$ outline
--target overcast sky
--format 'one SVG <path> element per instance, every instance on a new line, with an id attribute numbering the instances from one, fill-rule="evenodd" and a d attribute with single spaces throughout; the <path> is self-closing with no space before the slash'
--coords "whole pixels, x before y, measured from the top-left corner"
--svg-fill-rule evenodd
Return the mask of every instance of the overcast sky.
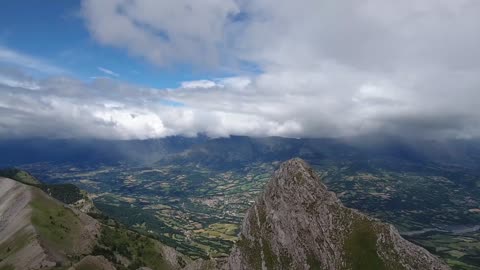
<path id="1" fill-rule="evenodd" d="M 0 13 L 0 138 L 13 138 L 39 136 L 59 138 L 86 137 L 121 139 L 140 139 L 204 133 L 214 137 L 233 135 L 306 137 L 339 137 L 379 133 L 430 138 L 479 138 L 480 131 L 480 0 L 335 1 L 317 0 L 284 1 L 280 0 L 136 0 L 86 0 L 52 6 L 22 5 L 12 0 Z"/>

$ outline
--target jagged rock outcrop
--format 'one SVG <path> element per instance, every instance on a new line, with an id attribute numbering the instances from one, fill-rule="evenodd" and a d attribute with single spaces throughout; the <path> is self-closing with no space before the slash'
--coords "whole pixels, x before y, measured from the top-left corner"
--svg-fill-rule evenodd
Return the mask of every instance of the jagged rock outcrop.
<path id="1" fill-rule="evenodd" d="M 69 204 L 69 206 L 83 213 L 94 213 L 99 214 L 100 212 L 96 207 L 94 204 L 92 199 L 90 198 L 88 193 L 84 191 L 81 191 L 83 198 L 73 203 Z"/>
<path id="2" fill-rule="evenodd" d="M 412 269 L 438 270 L 449 269 L 442 261 L 424 249 L 402 238 L 393 226 L 369 217 L 355 210 L 344 207 L 334 194 L 328 190 L 311 168 L 301 159 L 293 159 L 282 164 L 255 203 L 248 211 L 244 219 L 240 238 L 230 256 L 225 268 L 234 270 L 269 269 L 326 269 L 330 270 L 349 269 Z"/>

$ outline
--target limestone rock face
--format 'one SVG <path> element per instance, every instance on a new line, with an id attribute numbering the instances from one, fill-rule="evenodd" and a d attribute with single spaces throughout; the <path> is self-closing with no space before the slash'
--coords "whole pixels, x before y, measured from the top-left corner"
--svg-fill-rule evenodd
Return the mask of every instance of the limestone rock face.
<path id="1" fill-rule="evenodd" d="M 263 193 L 257 198 L 256 202 L 248 211 L 244 219 L 240 239 L 231 254 L 224 268 L 233 270 L 268 269 L 327 269 L 331 270 L 346 269 L 449 269 L 442 261 L 424 249 L 402 238 L 393 226 L 369 217 L 357 211 L 343 206 L 334 193 L 330 192 L 311 168 L 301 159 L 292 159 L 281 165 L 267 185 Z"/>

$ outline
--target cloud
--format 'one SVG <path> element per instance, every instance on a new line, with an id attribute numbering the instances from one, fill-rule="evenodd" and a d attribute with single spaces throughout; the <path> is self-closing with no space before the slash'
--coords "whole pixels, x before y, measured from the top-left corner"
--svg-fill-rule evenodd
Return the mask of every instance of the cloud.
<path id="1" fill-rule="evenodd" d="M 111 70 L 101 67 L 97 67 L 98 70 L 108 75 L 115 77 L 120 77 L 120 75 L 119 74 L 114 72 Z"/>
<path id="2" fill-rule="evenodd" d="M 60 67 L 51 64 L 44 60 L 27 55 L 10 49 L 5 47 L 0 47 L 0 63 L 5 63 L 19 67 L 29 69 L 38 72 L 46 74 L 64 74 L 68 73 L 68 71 Z"/>
<path id="3" fill-rule="evenodd" d="M 40 88 L 34 79 L 27 75 L 15 69 L 11 68 L 0 67 L 0 85 L 3 85 L 11 87 L 16 87 L 23 88 L 31 90 L 37 90 Z"/>
<path id="4" fill-rule="evenodd" d="M 186 81 L 181 83 L 181 87 L 184 88 L 211 88 L 217 86 L 217 83 L 213 82 L 215 81 L 205 80 L 197 80 L 195 81 Z"/>
<path id="5" fill-rule="evenodd" d="M 82 2 L 82 14 L 93 37 L 102 44 L 127 49 L 131 54 L 143 57 L 155 64 L 165 65 L 171 62 L 189 63 L 193 61 L 204 65 L 215 65 L 221 62 L 221 55 L 219 51 L 224 44 L 225 21 L 238 12 L 238 7 L 234 0 L 211 0 L 205 1 L 179 0 L 174 2 L 169 2 L 149 0 L 135 1 L 113 0 L 99 1 L 87 0 Z"/>
<path id="6" fill-rule="evenodd" d="M 480 23 L 480 2 L 471 0 L 382 1 L 329 1 L 217 0 L 199 1 L 107 0 L 103 1 L 83 0 L 82 13 L 92 37 L 103 45 L 121 48 L 136 56 L 140 56 L 158 65 L 189 64 L 234 71 L 230 78 L 215 78 L 183 83 L 176 89 L 152 89 L 123 83 L 113 79 L 98 78 L 88 83 L 63 76 L 55 76 L 42 80 L 8 74 L 10 81 L 0 79 L 0 134 L 20 136 L 37 135 L 63 137 L 148 138 L 176 135 L 193 135 L 200 132 L 213 136 L 244 135 L 258 136 L 329 137 L 364 135 L 379 133 L 430 138 L 461 138 L 480 137 L 480 111 L 477 104 L 480 99 L 480 37 L 477 27 Z M 241 70 L 242 63 L 253 63 L 261 72 L 253 74 Z M 37 89 L 33 90 L 27 85 L 35 85 Z"/>
<path id="7" fill-rule="evenodd" d="M 0 82 L 0 109 L 5 112 L 0 115 L 0 137 L 18 136 L 73 137 L 91 137 L 111 139 L 141 139 L 180 135 L 193 136 L 201 132 L 213 137 L 233 135 L 307 137 L 328 137 L 351 136 L 375 133 L 383 133 L 408 136 L 420 136 L 428 138 L 476 137 L 480 135 L 480 113 L 476 108 L 480 95 L 473 87 L 470 95 L 460 96 L 454 91 L 446 91 L 434 99 L 432 93 L 415 91 L 416 87 L 398 89 L 400 84 L 395 81 L 380 79 L 369 73 L 360 76 L 356 70 L 345 70 L 336 66 L 326 66 L 322 69 L 299 72 L 284 72 L 264 74 L 249 78 L 248 83 L 244 77 L 225 78 L 207 87 L 201 84 L 196 87 L 189 85 L 175 89 L 153 89 L 136 86 L 105 78 L 98 78 L 88 83 L 65 77 L 57 77 L 29 82 L 39 86 L 35 91 L 20 83 L 14 86 Z M 470 81 L 472 87 L 480 84 L 480 79 L 473 74 L 463 74 L 463 81 Z M 445 85 L 448 80 L 439 74 L 437 85 Z M 459 106 L 452 106 L 452 99 Z"/>
<path id="8" fill-rule="evenodd" d="M 181 82 L 180 88 L 187 89 L 215 88 L 225 88 L 229 89 L 231 88 L 236 89 L 240 88 L 243 89 L 247 87 L 251 83 L 251 79 L 247 77 L 238 76 L 240 77 L 235 77 L 217 78 L 213 80 L 201 80 L 187 81 Z"/>
<path id="9" fill-rule="evenodd" d="M 303 0 L 293 2 L 266 0 L 253 1 L 239 0 L 212 0 L 200 2 L 193 0 L 165 1 L 142 0 L 138 1 L 118 0 L 99 1 L 82 0 L 82 14 L 93 37 L 103 44 L 126 49 L 133 54 L 141 56 L 161 66 L 177 62 L 195 63 L 203 66 L 212 64 L 231 65 L 240 61 L 248 61 L 267 69 L 278 67 L 302 68 L 319 65 L 328 61 L 362 69 L 385 71 L 411 67 L 415 65 L 427 66 L 446 65 L 453 68 L 466 68 L 478 65 L 480 58 L 474 51 L 480 42 L 476 29 L 480 21 L 479 16 L 480 4 L 474 0 L 463 0 L 453 3 L 449 0 L 405 1 L 401 2 L 374 0 L 363 3 L 353 0 L 340 2 Z"/>
<path id="10" fill-rule="evenodd" d="M 184 100 L 189 102 L 189 92 L 212 91 L 212 97 L 221 97 L 220 88 L 181 88 L 169 90 L 143 88 L 119 82 L 111 79 L 99 78 L 88 83 L 65 77 L 53 77 L 45 80 L 35 80 L 40 89 L 34 91 L 26 87 L 8 85 L 0 82 L 0 108 L 4 113 L 0 114 L 0 137 L 28 137 L 32 135 L 56 138 L 86 137 L 126 139 L 140 139 L 179 135 L 193 136 L 200 132 L 215 137 L 233 134 L 256 135 L 287 135 L 300 129 L 299 125 L 292 121 L 280 121 L 239 111 L 216 109 L 212 108 L 213 100 L 209 100 L 209 104 L 197 105 L 193 102 L 188 106 L 174 106 Z"/>

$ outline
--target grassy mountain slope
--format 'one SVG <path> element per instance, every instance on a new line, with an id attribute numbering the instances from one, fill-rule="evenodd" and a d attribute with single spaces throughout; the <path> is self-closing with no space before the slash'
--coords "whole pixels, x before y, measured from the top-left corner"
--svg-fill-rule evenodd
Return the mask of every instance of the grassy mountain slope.
<path id="1" fill-rule="evenodd" d="M 41 183 L 36 178 L 27 172 L 16 168 L 6 168 L 4 169 L 0 169 L 0 176 L 3 177 L 12 179 L 28 185 L 38 185 Z"/>
<path id="2" fill-rule="evenodd" d="M 174 269 L 180 269 L 184 267 L 190 262 L 189 258 L 164 245 L 157 241 L 129 230 L 114 221 L 104 217 L 98 220 L 80 211 L 53 198 L 39 188 L 42 184 L 29 185 L 7 178 L 0 178 L 0 214 L 3 222 L 0 222 L 0 269 L 66 269 L 70 267 L 74 269 L 87 269 L 91 270 L 100 269 L 136 269 L 140 267 L 148 267 L 153 270 Z"/>
<path id="3" fill-rule="evenodd" d="M 11 265 L 17 269 L 22 269 L 68 265 L 71 257 L 76 257 L 90 253 L 95 245 L 100 228 L 99 223 L 94 219 L 82 213 L 66 207 L 61 203 L 53 199 L 36 187 L 25 185 L 19 182 L 5 178 L 1 178 L 0 211 L 3 220 L 0 231 L 0 250 L 1 266 Z"/>

